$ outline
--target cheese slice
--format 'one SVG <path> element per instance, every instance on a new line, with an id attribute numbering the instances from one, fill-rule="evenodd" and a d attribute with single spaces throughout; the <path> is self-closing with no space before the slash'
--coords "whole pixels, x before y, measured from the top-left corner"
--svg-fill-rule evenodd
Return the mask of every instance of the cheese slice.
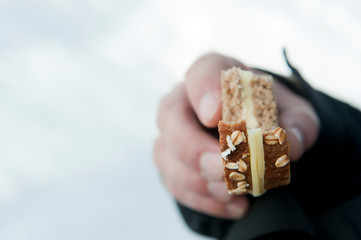
<path id="1" fill-rule="evenodd" d="M 239 71 L 238 72 L 242 80 L 242 97 L 241 95 L 242 102 L 241 100 L 242 108 L 242 115 L 245 119 L 247 123 L 247 127 L 249 128 L 253 128 L 260 127 L 260 125 L 256 118 L 254 108 L 253 100 L 253 96 L 251 84 L 252 79 L 253 81 L 254 75 L 252 72 L 248 71 L 243 71 L 239 69 Z"/>
<path id="2" fill-rule="evenodd" d="M 262 130 L 259 123 L 256 118 L 254 108 L 252 91 L 251 82 L 254 78 L 254 74 L 249 71 L 243 71 L 239 70 L 238 74 L 239 73 L 242 80 L 242 115 L 245 119 L 247 123 L 250 153 L 250 162 L 251 169 L 253 190 L 252 191 L 253 196 L 258 196 L 262 195 L 265 191 L 264 186 L 264 175 L 265 169 L 264 152 L 263 145 Z"/>
<path id="3" fill-rule="evenodd" d="M 251 128 L 247 130 L 248 134 L 248 141 L 250 152 L 250 163 L 252 179 L 252 184 L 253 188 L 252 193 L 255 197 L 262 195 L 265 191 L 264 184 L 265 164 L 264 155 L 263 143 L 262 132 L 261 128 Z"/>
<path id="4" fill-rule="evenodd" d="M 242 81 L 242 115 L 246 120 L 247 123 L 248 141 L 250 152 L 251 164 L 252 184 L 253 188 L 252 193 L 255 197 L 262 195 L 265 191 L 264 186 L 264 169 L 265 167 L 263 145 L 262 130 L 259 123 L 256 118 L 254 109 L 252 91 L 251 82 L 253 78 L 254 74 L 248 71 L 239 71 Z"/>

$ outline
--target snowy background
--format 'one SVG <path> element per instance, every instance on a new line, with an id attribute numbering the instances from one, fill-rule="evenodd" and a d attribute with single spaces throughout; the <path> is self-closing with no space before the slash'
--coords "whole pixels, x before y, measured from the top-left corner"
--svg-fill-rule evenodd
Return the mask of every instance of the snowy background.
<path id="1" fill-rule="evenodd" d="M 284 74 L 290 74 L 282 58 L 282 48 L 286 47 L 291 61 L 313 85 L 360 108 L 361 44 L 361 3 L 357 0 L 330 1 L 326 0 L 269 1 L 209 0 L 155 1 L 83 0 L 0 0 L 0 239 L 10 240 L 85 239 L 205 239 L 189 231 L 183 223 L 171 198 L 162 185 L 152 161 L 152 141 L 158 134 L 155 122 L 158 101 L 174 84 L 182 79 L 185 71 L 198 56 L 209 51 L 215 51 L 235 57 L 250 65 L 268 69 Z"/>

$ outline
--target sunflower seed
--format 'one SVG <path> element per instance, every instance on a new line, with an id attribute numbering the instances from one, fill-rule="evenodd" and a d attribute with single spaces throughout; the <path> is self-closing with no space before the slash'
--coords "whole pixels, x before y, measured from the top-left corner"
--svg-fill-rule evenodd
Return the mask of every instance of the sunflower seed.
<path id="1" fill-rule="evenodd" d="M 286 155 L 284 155 L 280 157 L 276 160 L 275 165 L 278 169 L 279 168 L 283 167 L 288 164 L 289 160 L 289 157 Z"/>
<path id="2" fill-rule="evenodd" d="M 228 191 L 230 194 L 234 194 L 239 195 L 243 194 L 247 192 L 247 189 L 245 188 L 235 188 L 237 189 L 233 189 Z"/>
<path id="3" fill-rule="evenodd" d="M 283 129 L 279 127 L 277 127 L 275 131 L 274 135 L 276 139 L 279 139 L 283 131 Z"/>
<path id="4" fill-rule="evenodd" d="M 282 145 L 285 139 L 286 135 L 286 131 L 283 130 L 283 131 L 279 139 L 280 146 L 281 145 Z"/>
<path id="5" fill-rule="evenodd" d="M 237 172 L 232 172 L 229 176 L 230 179 L 233 180 L 238 181 L 246 179 L 244 178 L 246 177 L 242 174 Z"/>
<path id="6" fill-rule="evenodd" d="M 232 150 L 229 149 L 225 150 L 225 151 L 221 153 L 222 158 L 227 161 L 228 161 L 228 160 L 227 156 L 232 152 L 230 151 Z"/>
<path id="7" fill-rule="evenodd" d="M 279 143 L 279 141 L 277 140 L 265 140 L 265 143 L 268 145 L 274 145 Z"/>
<path id="8" fill-rule="evenodd" d="M 240 188 L 245 188 L 249 186 L 249 184 L 245 181 L 241 181 L 237 183 L 237 187 Z"/>
<path id="9" fill-rule="evenodd" d="M 232 151 L 236 150 L 235 146 L 233 144 L 230 136 L 229 135 L 226 137 L 227 145 L 231 151 Z"/>
<path id="10" fill-rule="evenodd" d="M 232 169 L 238 169 L 238 164 L 234 162 L 229 162 L 225 164 L 225 168 Z"/>
<path id="11" fill-rule="evenodd" d="M 243 160 L 239 160 L 238 163 L 238 170 L 243 173 L 247 171 L 247 165 Z"/>
<path id="12" fill-rule="evenodd" d="M 234 131 L 231 135 L 231 139 L 232 143 L 236 146 L 243 142 L 245 140 L 244 133 L 237 130 L 238 131 Z"/>

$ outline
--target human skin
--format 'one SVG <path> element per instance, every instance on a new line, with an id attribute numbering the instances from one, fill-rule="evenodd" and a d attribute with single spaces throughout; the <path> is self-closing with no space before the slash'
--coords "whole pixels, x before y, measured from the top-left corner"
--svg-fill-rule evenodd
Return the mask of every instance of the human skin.
<path id="1" fill-rule="evenodd" d="M 236 219 L 245 215 L 250 207 L 248 196 L 231 196 L 227 192 L 223 178 L 223 168 L 221 159 L 218 139 L 206 129 L 216 128 L 221 117 L 222 108 L 221 99 L 220 72 L 234 66 L 257 73 L 257 71 L 250 68 L 237 60 L 215 53 L 209 53 L 196 60 L 186 73 L 185 80 L 177 85 L 169 94 L 164 97 L 159 106 L 157 121 L 160 132 L 160 136 L 155 140 L 154 149 L 154 160 L 161 173 L 163 181 L 169 192 L 182 204 L 194 210 L 213 216 L 228 219 Z M 290 157 L 293 162 L 298 160 L 304 152 L 314 144 L 317 138 L 319 130 L 319 120 L 315 111 L 309 102 L 292 92 L 275 80 L 275 88 L 280 126 L 286 130 L 291 150 Z"/>

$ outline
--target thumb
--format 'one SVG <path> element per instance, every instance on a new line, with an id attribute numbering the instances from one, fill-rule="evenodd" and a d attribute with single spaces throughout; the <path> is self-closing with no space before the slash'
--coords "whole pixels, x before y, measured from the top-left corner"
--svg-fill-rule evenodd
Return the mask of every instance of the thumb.
<path id="1" fill-rule="evenodd" d="M 247 70 L 248 68 L 240 62 L 234 59 L 226 57 L 222 55 L 214 53 L 209 53 L 198 59 L 189 69 L 186 74 L 186 89 L 188 97 L 197 117 L 204 126 L 209 127 L 216 127 L 222 115 L 221 96 L 221 70 L 225 70 L 234 66 L 240 67 Z"/>
<path id="2" fill-rule="evenodd" d="M 318 136 L 320 125 L 319 119 L 314 109 L 310 103 L 304 99 L 294 94 L 276 81 L 275 85 L 280 117 L 280 125 L 286 129 L 288 138 L 290 144 L 291 150 L 291 160 L 294 161 L 298 160 L 303 154 L 307 150 L 316 142 Z"/>

